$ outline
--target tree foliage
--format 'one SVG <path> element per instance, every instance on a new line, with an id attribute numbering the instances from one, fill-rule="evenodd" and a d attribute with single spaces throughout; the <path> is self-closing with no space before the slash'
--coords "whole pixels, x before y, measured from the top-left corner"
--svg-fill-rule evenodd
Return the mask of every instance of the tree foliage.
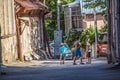
<path id="1" fill-rule="evenodd" d="M 57 28 L 57 0 L 47 0 L 46 3 L 46 4 L 49 8 L 51 10 L 52 16 L 51 17 L 47 17 L 45 21 L 46 28 L 49 39 L 49 40 L 53 40 L 54 38 L 54 30 L 58 29 Z M 64 27 L 65 29 L 64 25 L 65 27 L 64 22 L 64 12 L 62 10 L 62 5 L 64 5 L 74 1 L 75 0 L 61 0 L 61 4 L 60 9 L 61 7 L 60 12 L 60 27 L 63 32 L 64 33 L 64 29 L 65 31 Z M 64 34 L 63 34 L 63 35 L 64 35 Z"/>
<path id="2" fill-rule="evenodd" d="M 85 29 L 80 36 L 80 41 L 82 45 L 83 48 L 85 48 L 86 44 L 86 38 L 89 38 L 90 40 L 90 42 L 91 44 L 95 42 L 95 34 L 94 30 L 92 26 L 90 26 L 90 28 Z"/>
<path id="3" fill-rule="evenodd" d="M 89 26 L 91 27 L 86 29 L 81 33 L 80 38 L 80 40 L 83 48 L 85 48 L 86 44 L 86 38 L 89 38 L 90 40 L 90 44 L 93 44 L 95 41 L 95 31 L 93 27 L 94 26 Z M 98 34 L 99 36 L 102 32 L 106 32 L 107 30 L 107 25 L 104 26 L 104 27 L 99 30 L 98 29 Z"/>
<path id="4" fill-rule="evenodd" d="M 93 8 L 98 8 L 99 7 L 101 9 L 105 9 L 106 7 L 106 0 L 83 0 L 84 4 L 85 2 L 84 8 L 95 9 Z"/>

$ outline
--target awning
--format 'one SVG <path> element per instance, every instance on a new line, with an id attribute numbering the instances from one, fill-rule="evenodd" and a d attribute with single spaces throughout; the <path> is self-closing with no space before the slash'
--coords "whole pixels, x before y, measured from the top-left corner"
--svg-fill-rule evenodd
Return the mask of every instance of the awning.
<path id="1" fill-rule="evenodd" d="M 32 2 L 29 0 L 15 0 L 15 2 L 16 2 L 22 7 L 20 9 L 16 10 L 17 12 L 16 11 L 17 14 L 26 13 L 32 10 L 44 10 L 48 9 L 48 7 L 42 3 L 40 2 Z"/>

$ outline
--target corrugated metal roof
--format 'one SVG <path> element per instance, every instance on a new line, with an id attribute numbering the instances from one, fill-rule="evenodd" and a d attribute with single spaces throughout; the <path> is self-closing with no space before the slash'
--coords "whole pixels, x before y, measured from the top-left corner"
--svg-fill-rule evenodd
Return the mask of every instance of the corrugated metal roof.
<path id="1" fill-rule="evenodd" d="M 22 0 L 14 0 L 23 7 L 27 8 L 31 8 L 35 7 L 36 8 L 40 8 L 36 5 L 35 5 L 31 2 L 27 0 L 26 1 Z"/>
<path id="2" fill-rule="evenodd" d="M 21 9 L 19 10 L 22 14 L 22 12 L 25 13 L 25 11 L 36 10 L 43 10 L 48 9 L 48 7 L 42 3 L 40 2 L 32 2 L 29 0 L 14 0 L 22 7 L 23 7 L 21 11 Z"/>

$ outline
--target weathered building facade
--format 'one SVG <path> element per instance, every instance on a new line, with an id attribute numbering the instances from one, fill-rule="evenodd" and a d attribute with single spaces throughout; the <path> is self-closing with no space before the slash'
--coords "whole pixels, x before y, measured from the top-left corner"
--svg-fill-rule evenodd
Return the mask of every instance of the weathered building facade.
<path id="1" fill-rule="evenodd" d="M 82 32 L 80 31 L 84 30 L 82 28 L 82 18 L 81 9 L 81 5 L 79 0 L 76 0 L 72 3 L 68 3 L 70 4 L 63 5 L 64 14 L 65 26 L 65 33 L 69 33 L 71 31 L 69 30 L 74 30 Z"/>
<path id="2" fill-rule="evenodd" d="M 89 13 L 84 15 L 83 24 L 83 29 L 90 28 L 88 27 L 93 27 L 94 29 L 94 14 Z M 97 24 L 97 28 L 98 30 L 102 28 L 106 25 L 105 20 L 103 15 L 102 17 L 102 13 L 98 13 L 96 14 Z"/>
<path id="3" fill-rule="evenodd" d="M 47 41 L 46 42 L 44 19 L 45 14 L 47 14 L 48 13 L 47 6 L 44 5 L 44 0 L 3 0 L 5 1 L 0 0 L 0 18 L 1 36 L 0 38 L 1 42 L 1 61 L 2 59 L 3 63 L 5 62 L 11 62 L 16 60 L 17 59 L 21 59 L 19 60 L 23 61 L 25 56 L 29 56 L 33 53 L 42 54 L 37 51 L 40 49 L 45 49 Z M 7 5 L 9 6 L 6 6 Z"/>
<path id="4" fill-rule="evenodd" d="M 108 63 L 119 63 L 120 65 L 120 7 L 119 3 L 120 5 L 120 0 L 107 0 L 108 4 L 107 2 L 108 6 L 107 4 L 108 8 L 108 46 L 109 44 L 108 49 Z"/>

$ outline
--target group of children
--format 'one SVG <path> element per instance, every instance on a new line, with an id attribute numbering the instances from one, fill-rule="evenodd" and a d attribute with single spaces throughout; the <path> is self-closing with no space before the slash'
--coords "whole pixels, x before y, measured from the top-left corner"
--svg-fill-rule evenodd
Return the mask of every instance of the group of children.
<path id="1" fill-rule="evenodd" d="M 73 65 L 76 65 L 76 61 L 78 57 L 80 61 L 79 60 L 80 64 L 84 64 L 82 60 L 83 58 L 82 50 L 80 41 L 79 37 L 76 37 L 76 40 L 73 45 L 75 47 L 71 49 L 71 50 L 73 54 Z M 64 46 L 64 43 L 60 43 L 60 47 L 61 46 L 59 50 L 60 50 L 60 64 L 64 64 L 66 53 L 67 48 Z M 87 37 L 86 42 L 86 51 L 87 55 L 86 56 L 88 60 L 87 59 L 87 64 L 91 64 L 91 46 L 89 42 L 89 40 Z"/>

